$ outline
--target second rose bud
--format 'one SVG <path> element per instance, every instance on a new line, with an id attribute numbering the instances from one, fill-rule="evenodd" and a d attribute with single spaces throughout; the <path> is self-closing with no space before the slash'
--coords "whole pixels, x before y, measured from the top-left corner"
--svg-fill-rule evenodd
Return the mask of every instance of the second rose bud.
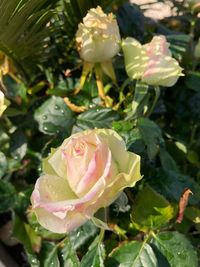
<path id="1" fill-rule="evenodd" d="M 151 41 L 151 42 L 144 45 L 141 45 L 138 41 L 133 38 L 129 37 L 122 41 L 122 47 L 124 54 L 125 62 L 125 66 L 128 76 L 133 79 L 139 79 L 144 82 L 150 85 L 171 87 L 178 81 L 179 76 L 183 76 L 182 71 L 183 70 L 179 65 L 179 64 L 171 55 L 169 48 L 169 44 L 166 40 L 166 36 L 155 36 Z"/>

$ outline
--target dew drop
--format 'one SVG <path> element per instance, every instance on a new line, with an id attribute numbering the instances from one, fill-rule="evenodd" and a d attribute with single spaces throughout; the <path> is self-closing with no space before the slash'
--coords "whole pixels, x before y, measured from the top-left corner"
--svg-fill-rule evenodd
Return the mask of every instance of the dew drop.
<path id="1" fill-rule="evenodd" d="M 56 104 L 54 108 L 56 109 L 54 110 L 59 110 L 61 108 L 57 105 Z"/>
<path id="2" fill-rule="evenodd" d="M 62 109 L 61 108 L 61 113 L 64 114 L 64 110 Z"/>
<path id="3" fill-rule="evenodd" d="M 47 115 L 43 115 L 42 119 L 43 117 L 43 120 L 45 120 L 47 119 Z"/>
<path id="4" fill-rule="evenodd" d="M 31 263 L 34 264 L 35 264 L 37 263 L 37 259 L 33 259 L 35 258 L 31 259 Z"/>
<path id="5" fill-rule="evenodd" d="M 44 128 L 43 126 L 43 130 L 46 131 L 49 129 L 45 126 Z"/>
<path id="6" fill-rule="evenodd" d="M 78 238 L 80 236 L 80 232 L 78 232 L 77 235 Z"/>

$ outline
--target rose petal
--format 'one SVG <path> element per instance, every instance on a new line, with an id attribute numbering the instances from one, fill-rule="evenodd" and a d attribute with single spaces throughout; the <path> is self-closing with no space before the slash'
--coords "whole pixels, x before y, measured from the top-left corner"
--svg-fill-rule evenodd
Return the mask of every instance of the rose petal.
<path id="1" fill-rule="evenodd" d="M 45 228 L 49 230 L 50 231 L 57 233 L 65 233 L 69 232 L 74 229 L 80 226 L 85 223 L 88 219 L 88 217 L 83 214 L 75 212 L 69 212 L 64 218 L 60 218 L 52 213 L 40 208 L 38 208 L 34 210 L 39 223 Z"/>
<path id="2" fill-rule="evenodd" d="M 122 48 L 124 55 L 125 65 L 126 71 L 129 77 L 133 79 L 140 79 L 144 72 L 146 67 L 148 58 L 146 52 L 146 51 L 142 46 L 136 39 L 129 37 L 122 41 Z"/>
<path id="3" fill-rule="evenodd" d="M 67 180 L 59 177 L 57 176 L 47 175 L 43 175 L 37 180 L 34 191 L 33 192 L 31 198 L 32 204 L 34 208 L 41 205 L 41 203 L 50 203 L 64 200 L 68 199 L 72 199 L 76 198 L 76 196 L 72 191 L 69 186 Z"/>
<path id="4" fill-rule="evenodd" d="M 114 202 L 123 190 L 124 188 L 129 187 L 133 187 L 142 177 L 140 173 L 140 158 L 139 156 L 134 154 L 134 153 L 129 152 L 129 161 L 127 165 L 129 169 L 129 174 L 125 173 L 120 173 L 108 184 L 106 186 L 105 190 L 98 200 L 98 201 L 88 207 L 85 212 L 89 215 L 87 216 L 92 216 L 94 212 L 100 208 L 109 206 L 112 202 Z"/>

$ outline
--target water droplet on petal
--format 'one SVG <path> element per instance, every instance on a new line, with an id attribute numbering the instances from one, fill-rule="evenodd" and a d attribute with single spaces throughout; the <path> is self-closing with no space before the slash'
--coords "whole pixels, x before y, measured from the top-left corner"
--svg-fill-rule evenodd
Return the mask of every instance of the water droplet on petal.
<path id="1" fill-rule="evenodd" d="M 56 104 L 54 108 L 57 110 L 59 110 L 61 108 L 57 105 Z"/>
<path id="2" fill-rule="evenodd" d="M 43 115 L 42 119 L 45 120 L 47 119 L 47 115 Z"/>

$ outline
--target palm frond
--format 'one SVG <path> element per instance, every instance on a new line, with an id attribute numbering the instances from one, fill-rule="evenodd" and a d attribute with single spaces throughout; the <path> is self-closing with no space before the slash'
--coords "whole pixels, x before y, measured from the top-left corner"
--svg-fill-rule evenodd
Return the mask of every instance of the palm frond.
<path id="1" fill-rule="evenodd" d="M 52 0 L 50 5 L 48 0 L 0 0 L 0 50 L 10 57 L 14 62 L 15 64 L 26 77 L 28 75 L 29 69 L 32 69 L 35 61 L 40 57 L 42 52 L 45 38 L 48 36 L 50 30 L 46 25 L 51 19 L 54 14 L 52 9 L 55 5 L 58 0 Z"/>

